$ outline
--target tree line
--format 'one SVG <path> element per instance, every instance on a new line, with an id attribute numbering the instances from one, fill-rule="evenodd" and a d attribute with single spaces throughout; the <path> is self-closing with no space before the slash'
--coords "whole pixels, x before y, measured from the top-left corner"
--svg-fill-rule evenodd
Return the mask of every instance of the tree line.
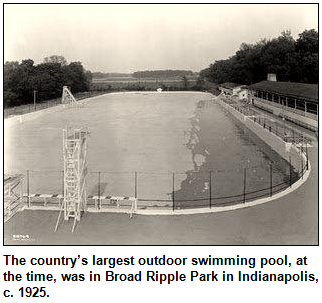
<path id="1" fill-rule="evenodd" d="M 86 71 L 80 62 L 72 62 L 68 64 L 65 58 L 61 56 L 52 56 L 45 58 L 43 63 L 35 65 L 33 60 L 29 59 L 24 60 L 20 63 L 16 61 L 5 62 L 4 67 L 4 77 L 3 81 L 4 95 L 4 108 L 9 107 L 16 106 L 33 102 L 34 91 L 36 91 L 37 98 L 37 102 L 57 98 L 61 96 L 63 86 L 67 86 L 71 89 L 72 93 L 83 92 L 88 91 L 92 78 L 91 71 Z"/>
<path id="2" fill-rule="evenodd" d="M 268 73 L 276 73 L 278 81 L 310 83 L 318 84 L 318 53 L 319 47 L 317 30 L 311 29 L 300 33 L 297 41 L 292 37 L 290 31 L 285 31 L 277 38 L 269 40 L 264 39 L 254 44 L 242 43 L 235 55 L 225 60 L 217 60 L 207 68 L 200 71 L 198 81 L 191 86 L 188 82 L 188 78 L 197 74 L 187 70 L 155 70 L 137 71 L 130 75 L 138 79 L 147 78 L 161 79 L 172 78 L 178 78 L 183 79 L 179 89 L 206 90 L 218 92 L 218 88 L 214 84 L 230 82 L 247 85 L 265 80 Z M 3 86 L 4 108 L 32 103 L 35 90 L 37 97 L 37 102 L 57 98 L 61 96 L 63 86 L 69 86 L 73 93 L 89 91 L 93 76 L 91 72 L 85 70 L 80 62 L 72 62 L 68 64 L 64 56 L 55 56 L 45 57 L 43 62 L 37 65 L 30 59 L 24 60 L 20 63 L 16 61 L 5 62 L 3 73 Z M 93 73 L 97 76 L 115 75 L 116 74 Z M 170 90 L 169 86 L 163 86 L 164 89 Z"/>
<path id="3" fill-rule="evenodd" d="M 277 74 L 277 81 L 296 82 L 318 84 L 318 51 L 319 47 L 318 38 L 318 32 L 313 29 L 302 32 L 297 40 L 292 37 L 290 31 L 283 31 L 279 37 L 269 40 L 264 39 L 254 44 L 241 44 L 240 49 L 229 59 L 216 61 L 207 68 L 200 72 L 200 78 L 218 84 L 227 82 L 231 82 L 248 85 L 266 80 L 268 72 Z"/>

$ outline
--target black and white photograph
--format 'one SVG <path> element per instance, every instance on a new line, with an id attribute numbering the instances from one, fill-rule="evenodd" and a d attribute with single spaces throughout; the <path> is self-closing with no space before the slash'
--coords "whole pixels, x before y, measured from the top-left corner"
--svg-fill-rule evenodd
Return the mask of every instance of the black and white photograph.
<path id="1" fill-rule="evenodd" d="M 319 143 L 319 62 L 318 3 L 258 4 L 173 4 L 167 3 L 151 4 L 68 4 L 6 3 L 3 9 L 3 246 L 315 246 L 319 245 L 318 157 Z"/>

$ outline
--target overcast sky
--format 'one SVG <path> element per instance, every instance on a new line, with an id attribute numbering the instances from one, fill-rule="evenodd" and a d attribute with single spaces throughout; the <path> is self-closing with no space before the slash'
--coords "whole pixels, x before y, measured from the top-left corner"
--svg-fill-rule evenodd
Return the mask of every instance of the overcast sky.
<path id="1" fill-rule="evenodd" d="M 207 67 L 216 60 L 226 59 L 235 54 L 242 43 L 255 43 L 264 38 L 269 39 L 278 37 L 283 30 L 290 30 L 295 39 L 306 29 L 318 29 L 318 4 L 230 4 L 226 5 L 212 4 L 177 4 L 122 4 L 118 5 L 106 4 L 99 5 L 77 4 L 66 5 L 62 4 L 9 4 L 4 6 L 4 61 L 20 61 L 24 59 L 32 59 L 37 64 L 42 62 L 44 57 L 52 55 L 62 55 L 69 61 L 81 61 L 87 70 L 107 72 L 132 72 L 140 70 L 165 69 L 183 69 L 197 71 Z"/>

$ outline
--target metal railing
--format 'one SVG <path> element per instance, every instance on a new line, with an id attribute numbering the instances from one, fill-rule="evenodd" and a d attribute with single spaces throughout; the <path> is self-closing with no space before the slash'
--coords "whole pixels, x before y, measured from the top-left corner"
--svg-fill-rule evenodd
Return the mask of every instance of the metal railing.
<path id="1" fill-rule="evenodd" d="M 277 121 L 268 117 L 262 115 L 257 112 L 251 108 L 247 105 L 238 103 L 234 101 L 227 98 L 221 98 L 224 102 L 228 104 L 236 110 L 243 114 L 256 123 L 260 125 L 264 128 L 281 138 L 284 142 L 298 144 L 312 144 L 312 139 L 306 136 L 283 123 Z"/>

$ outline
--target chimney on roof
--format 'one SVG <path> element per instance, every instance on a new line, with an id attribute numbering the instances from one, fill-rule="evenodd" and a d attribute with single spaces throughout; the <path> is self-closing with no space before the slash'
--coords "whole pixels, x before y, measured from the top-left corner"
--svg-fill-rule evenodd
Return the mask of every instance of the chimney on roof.
<path id="1" fill-rule="evenodd" d="M 272 81 L 276 82 L 277 81 L 276 76 L 276 74 L 274 73 L 268 73 L 267 76 L 267 81 Z"/>

